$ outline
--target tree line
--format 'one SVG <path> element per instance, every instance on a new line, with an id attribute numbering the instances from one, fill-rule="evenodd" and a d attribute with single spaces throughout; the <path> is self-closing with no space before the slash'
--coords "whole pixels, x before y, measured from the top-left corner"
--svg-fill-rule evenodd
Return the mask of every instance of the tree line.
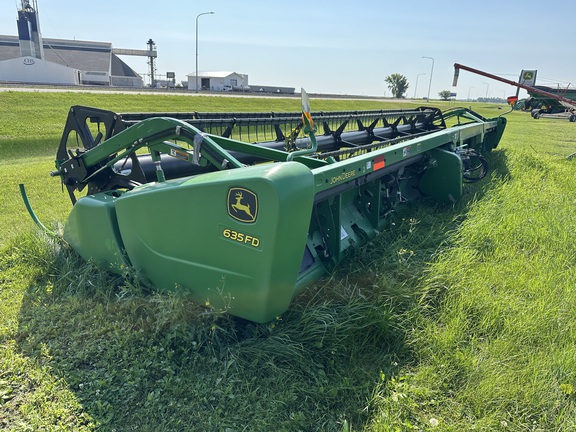
<path id="1" fill-rule="evenodd" d="M 409 85 L 407 77 L 398 73 L 394 73 L 385 77 L 385 81 L 394 98 L 405 98 L 405 94 L 409 87 Z M 452 94 L 450 90 L 443 90 L 438 93 L 439 97 L 443 100 L 449 100 Z"/>

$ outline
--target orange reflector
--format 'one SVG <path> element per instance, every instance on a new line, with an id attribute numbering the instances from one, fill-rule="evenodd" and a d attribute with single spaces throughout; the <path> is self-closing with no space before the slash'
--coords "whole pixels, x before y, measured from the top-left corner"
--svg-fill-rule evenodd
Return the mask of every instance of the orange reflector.
<path id="1" fill-rule="evenodd" d="M 513 105 L 518 101 L 518 97 L 514 96 L 511 96 L 507 98 L 507 101 L 509 105 Z"/>
<path id="2" fill-rule="evenodd" d="M 374 171 L 381 169 L 385 167 L 385 160 L 384 156 L 379 156 L 374 159 Z"/>

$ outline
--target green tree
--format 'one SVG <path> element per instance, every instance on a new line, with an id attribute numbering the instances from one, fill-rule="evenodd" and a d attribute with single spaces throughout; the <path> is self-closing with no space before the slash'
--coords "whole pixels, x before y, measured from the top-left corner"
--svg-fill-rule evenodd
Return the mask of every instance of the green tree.
<path id="1" fill-rule="evenodd" d="M 443 90 L 438 93 L 441 99 L 446 101 L 449 100 L 451 93 L 451 91 L 449 90 Z"/>
<path id="2" fill-rule="evenodd" d="M 388 88 L 390 89 L 392 93 L 394 98 L 403 98 L 409 86 L 406 76 L 398 73 L 393 73 L 385 78 L 385 82 L 388 84 Z"/>

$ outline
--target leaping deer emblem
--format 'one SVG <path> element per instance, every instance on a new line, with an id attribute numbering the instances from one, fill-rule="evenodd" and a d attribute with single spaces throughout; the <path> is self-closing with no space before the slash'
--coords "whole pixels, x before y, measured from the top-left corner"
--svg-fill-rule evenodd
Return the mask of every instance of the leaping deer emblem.
<path id="1" fill-rule="evenodd" d="M 254 219 L 254 217 L 252 213 L 251 214 L 250 204 L 242 204 L 243 194 L 242 192 L 238 191 L 235 195 L 236 203 L 232 204 L 231 207 L 237 212 L 242 211 L 246 213 L 252 219 Z"/>

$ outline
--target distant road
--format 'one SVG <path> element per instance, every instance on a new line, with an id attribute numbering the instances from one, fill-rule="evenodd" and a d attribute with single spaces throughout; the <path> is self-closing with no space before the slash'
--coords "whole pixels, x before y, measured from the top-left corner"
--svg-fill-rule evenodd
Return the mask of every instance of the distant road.
<path id="1" fill-rule="evenodd" d="M 290 94 L 262 93 L 251 93 L 227 91 L 226 92 L 204 91 L 198 93 L 180 88 L 162 89 L 140 88 L 97 87 L 93 86 L 59 86 L 14 84 L 0 83 L 0 92 L 12 91 L 19 92 L 77 92 L 103 94 L 107 93 L 138 94 L 172 95 L 187 96 L 244 97 L 271 98 L 300 98 L 300 93 Z M 411 102 L 414 100 L 408 99 L 396 99 L 373 96 L 350 95 L 328 94 L 321 94 L 309 93 L 310 97 L 322 99 L 345 99 L 376 100 L 400 102 Z"/>

